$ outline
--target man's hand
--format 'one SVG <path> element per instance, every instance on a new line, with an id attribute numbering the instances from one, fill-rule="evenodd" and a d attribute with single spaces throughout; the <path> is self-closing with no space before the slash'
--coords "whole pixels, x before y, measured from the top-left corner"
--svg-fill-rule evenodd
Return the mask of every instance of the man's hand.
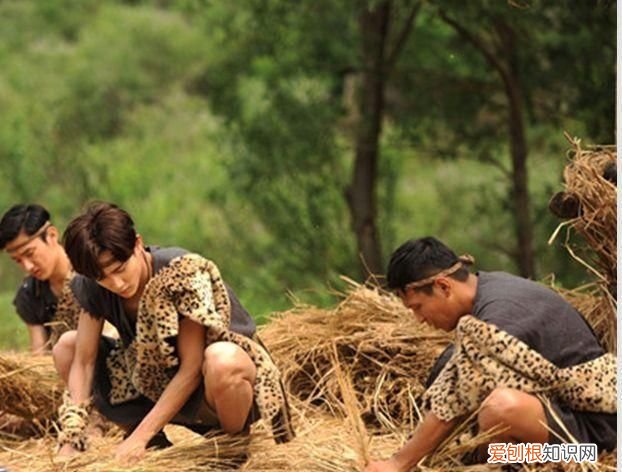
<path id="1" fill-rule="evenodd" d="M 134 464 L 143 458 L 146 452 L 146 442 L 133 438 L 131 435 L 121 443 L 117 448 L 115 454 L 115 458 L 121 465 L 130 466 Z"/>
<path id="2" fill-rule="evenodd" d="M 70 444 L 66 443 L 59 449 L 57 454 L 60 458 L 64 458 L 67 459 L 72 457 L 80 452 L 76 449 Z"/>
<path id="3" fill-rule="evenodd" d="M 363 472 L 402 472 L 395 460 L 392 458 L 387 460 L 375 461 L 370 462 L 365 468 Z"/>

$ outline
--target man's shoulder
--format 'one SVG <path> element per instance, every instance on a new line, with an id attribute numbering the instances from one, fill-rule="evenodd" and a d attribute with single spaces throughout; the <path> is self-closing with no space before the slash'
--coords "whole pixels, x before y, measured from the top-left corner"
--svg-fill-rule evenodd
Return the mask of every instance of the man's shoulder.
<path id="1" fill-rule="evenodd" d="M 35 291 L 35 285 L 36 279 L 35 279 L 31 276 L 26 276 L 20 283 L 16 291 L 16 294 L 23 293 L 25 294 L 30 293 L 34 293 Z"/>
<path id="2" fill-rule="evenodd" d="M 152 255 L 154 260 L 154 268 L 156 273 L 160 268 L 167 266 L 171 260 L 184 255 L 189 254 L 189 251 L 183 248 L 173 246 L 169 247 L 149 246 L 149 251 Z"/>
<path id="3" fill-rule="evenodd" d="M 38 299 L 42 298 L 43 291 L 47 288 L 47 282 L 43 282 L 38 280 L 31 276 L 26 276 L 22 281 L 18 287 L 15 294 L 14 303 L 20 300 L 29 299 Z"/>
<path id="4" fill-rule="evenodd" d="M 99 296 L 106 290 L 99 285 L 96 281 L 81 274 L 76 274 L 71 281 L 70 286 L 75 297 L 80 301 L 89 299 L 93 297 Z"/>
<path id="5" fill-rule="evenodd" d="M 527 279 L 507 272 L 501 271 L 478 271 L 477 274 L 481 285 L 482 284 L 510 284 L 515 283 L 532 282 Z"/>
<path id="6" fill-rule="evenodd" d="M 552 290 L 541 283 L 522 277 L 505 272 L 478 272 L 478 284 L 476 296 L 476 302 L 483 301 L 499 300 L 524 302 L 526 297 L 543 297 L 547 298 L 556 295 Z"/>

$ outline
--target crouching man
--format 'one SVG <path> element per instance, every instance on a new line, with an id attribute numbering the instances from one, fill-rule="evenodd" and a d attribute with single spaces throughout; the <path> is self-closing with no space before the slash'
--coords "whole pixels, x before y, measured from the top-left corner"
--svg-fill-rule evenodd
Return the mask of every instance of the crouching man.
<path id="1" fill-rule="evenodd" d="M 116 457 L 120 462 L 133 463 L 143 456 L 147 447 L 169 444 L 162 430 L 167 423 L 182 424 L 198 432 L 217 429 L 230 433 L 248 433 L 251 423 L 261 417 L 272 427 L 275 441 L 284 443 L 293 437 L 288 407 L 279 372 L 255 335 L 255 324 L 230 289 L 222 280 L 217 267 L 209 260 L 178 248 L 162 248 L 144 245 L 129 214 L 112 203 L 95 203 L 69 224 L 64 235 L 65 248 L 77 275 L 72 284 L 74 293 L 82 308 L 77 331 L 65 333 L 53 351 L 56 367 L 67 385 L 67 393 L 60 411 L 61 434 L 59 455 L 70 455 L 87 448 L 86 423 L 75 418 L 86 418 L 91 405 L 127 431 L 126 438 L 117 448 Z M 120 340 L 114 341 L 101 336 L 104 320 L 109 321 L 119 332 Z"/>
<path id="2" fill-rule="evenodd" d="M 68 286 L 74 274 L 67 256 L 60 242 L 58 229 L 51 223 L 49 212 L 42 206 L 35 204 L 18 204 L 10 208 L 0 219 L 0 246 L 23 271 L 28 274 L 17 291 L 13 303 L 19 316 L 25 323 L 28 329 L 31 353 L 44 354 L 53 346 L 65 331 L 76 329 L 80 310 Z"/>
<path id="3" fill-rule="evenodd" d="M 614 355 L 604 352 L 590 327 L 579 313 L 559 295 L 538 283 L 500 272 L 470 272 L 468 266 L 473 259 L 457 256 L 453 251 L 435 238 L 428 237 L 405 243 L 392 254 L 387 275 L 388 284 L 418 319 L 445 331 L 455 330 L 456 342 L 441 355 L 433 368 L 424 398 L 428 410 L 409 440 L 390 459 L 369 463 L 364 472 L 405 472 L 414 468 L 424 456 L 433 452 L 465 417 L 476 410 L 479 430 L 494 433 L 491 443 L 554 443 L 569 441 L 596 444 L 599 450 L 610 450 L 616 446 L 616 364 Z"/>

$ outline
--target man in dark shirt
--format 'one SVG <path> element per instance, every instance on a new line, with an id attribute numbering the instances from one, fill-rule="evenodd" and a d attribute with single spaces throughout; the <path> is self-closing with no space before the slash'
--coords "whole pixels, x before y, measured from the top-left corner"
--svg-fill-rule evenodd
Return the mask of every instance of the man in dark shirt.
<path id="1" fill-rule="evenodd" d="M 397 292 L 403 302 L 420 320 L 447 331 L 453 330 L 462 316 L 471 315 L 480 320 L 493 325 L 523 342 L 558 367 L 562 368 L 585 363 L 604 354 L 592 330 L 579 313 L 559 295 L 540 284 L 504 273 L 496 272 L 471 274 L 466 266 L 472 261 L 457 257 L 453 251 L 435 238 L 424 238 L 401 245 L 392 255 L 387 275 L 388 286 Z M 613 449 L 616 442 L 616 414 L 573 411 L 564 405 L 552 401 L 550 406 L 555 416 L 536 396 L 514 389 L 496 387 L 484 401 L 478 415 L 479 430 L 486 431 L 499 426 L 506 428 L 490 442 L 554 443 L 563 440 L 576 440 L 581 443 L 596 443 L 599 449 Z M 408 442 L 389 460 L 371 462 L 365 472 L 392 472 L 409 470 L 441 443 L 457 425 L 457 419 L 443 421 L 432 412 L 428 412 Z M 453 347 L 449 347 L 441 356 L 432 370 L 428 387 L 433 383 L 453 353 Z M 558 425 L 555 415 L 564 423 L 564 429 Z M 573 436 L 567 438 L 566 431 Z"/>
<path id="2" fill-rule="evenodd" d="M 0 221 L 0 249 L 4 249 L 10 256 L 28 275 L 20 285 L 13 302 L 18 314 L 27 325 L 30 341 L 30 348 L 33 353 L 41 353 L 45 351 L 51 334 L 51 328 L 45 324 L 55 321 L 58 299 L 62 292 L 66 278 L 71 274 L 71 264 L 59 240 L 59 233 L 56 227 L 51 224 L 49 212 L 38 204 L 20 204 L 14 206 L 6 212 Z M 60 328 L 61 332 L 65 329 L 75 329 L 76 324 Z"/>
<path id="3" fill-rule="evenodd" d="M 210 280 L 189 274 L 176 281 L 165 278 L 183 261 L 207 261 L 180 248 L 145 247 L 128 213 L 110 203 L 96 203 L 69 224 L 64 236 L 65 248 L 78 276 L 74 279 L 73 290 L 84 311 L 80 316 L 77 332 L 65 333 L 54 349 L 55 364 L 69 391 L 68 407 L 82 410 L 92 394 L 95 407 L 105 416 L 125 429 L 129 433 L 117 450 L 117 458 L 126 463 L 140 459 L 155 437 L 162 436 L 161 430 L 169 422 L 219 428 L 230 433 L 245 431 L 257 417 L 254 388 L 259 369 L 249 355 L 240 345 L 254 342 L 255 323 L 228 287 L 222 286 L 219 276 Z M 168 290 L 180 290 L 184 297 L 200 294 L 200 298 L 189 312 L 175 302 L 173 324 L 160 304 L 169 301 L 163 299 L 148 309 L 144 297 L 163 281 Z M 223 296 L 232 314 L 226 327 L 241 344 L 224 341 L 207 343 L 208 326 L 198 322 L 195 316 L 220 315 L 216 298 Z M 83 424 L 74 437 L 68 436 L 61 412 L 62 435 L 60 455 L 70 455 L 86 447 Z M 104 320 L 109 321 L 119 331 L 120 339 L 113 347 L 100 336 Z M 157 349 L 153 351 L 155 362 L 164 359 L 168 364 L 141 365 L 137 360 L 154 345 Z M 158 393 L 146 388 L 138 372 L 146 372 L 157 381 Z M 145 333 L 154 326 L 167 332 L 165 339 Z M 199 305 L 204 301 L 212 307 L 206 313 Z M 196 285 L 186 287 L 187 280 L 196 281 Z"/>

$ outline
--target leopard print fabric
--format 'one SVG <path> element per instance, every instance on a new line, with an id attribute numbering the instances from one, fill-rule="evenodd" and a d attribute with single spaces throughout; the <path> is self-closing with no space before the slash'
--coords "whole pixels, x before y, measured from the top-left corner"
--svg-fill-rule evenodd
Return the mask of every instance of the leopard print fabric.
<path id="1" fill-rule="evenodd" d="M 525 343 L 492 325 L 481 321 L 470 315 L 462 317 L 457 326 L 455 351 L 440 375 L 424 395 L 424 400 L 437 417 L 446 421 L 475 411 L 494 388 L 501 387 L 516 389 L 532 394 L 543 394 L 559 400 L 575 410 L 582 411 L 612 413 L 616 412 L 616 360 L 614 355 L 609 353 L 586 363 L 566 368 L 559 368 L 528 347 Z"/>
<path id="2" fill-rule="evenodd" d="M 71 270 L 64 281 L 62 291 L 58 299 L 55 314 L 52 320 L 48 325 L 50 326 L 50 345 L 54 347 L 61 335 L 68 331 L 77 329 L 78 321 L 81 308 L 71 289 L 71 283 L 76 274 Z"/>
<path id="3" fill-rule="evenodd" d="M 179 363 L 174 347 L 167 341 L 177 337 L 180 317 L 184 316 L 206 327 L 206 345 L 219 341 L 228 341 L 240 346 L 249 356 L 256 366 L 257 374 L 254 389 L 254 396 L 262 418 L 271 427 L 276 442 L 286 442 L 294 437 L 286 395 L 281 380 L 280 373 L 265 348 L 258 343 L 242 335 L 229 330 L 231 309 L 227 291 L 215 264 L 195 254 L 188 254 L 174 259 L 149 281 L 139 303 L 136 338 L 127 350 L 119 346 L 111 354 L 107 360 L 112 385 L 110 400 L 113 404 L 131 400 L 141 393 L 156 402 L 175 374 Z"/>
<path id="4" fill-rule="evenodd" d="M 59 419 L 60 429 L 58 439 L 59 446 L 66 444 L 71 444 L 73 448 L 79 451 L 85 451 L 88 446 L 88 437 L 86 432 L 89 414 L 92 409 L 92 402 L 91 398 L 79 404 L 74 403 L 71 399 L 69 392 L 65 391 L 63 394 L 63 402 L 59 408 Z"/>

